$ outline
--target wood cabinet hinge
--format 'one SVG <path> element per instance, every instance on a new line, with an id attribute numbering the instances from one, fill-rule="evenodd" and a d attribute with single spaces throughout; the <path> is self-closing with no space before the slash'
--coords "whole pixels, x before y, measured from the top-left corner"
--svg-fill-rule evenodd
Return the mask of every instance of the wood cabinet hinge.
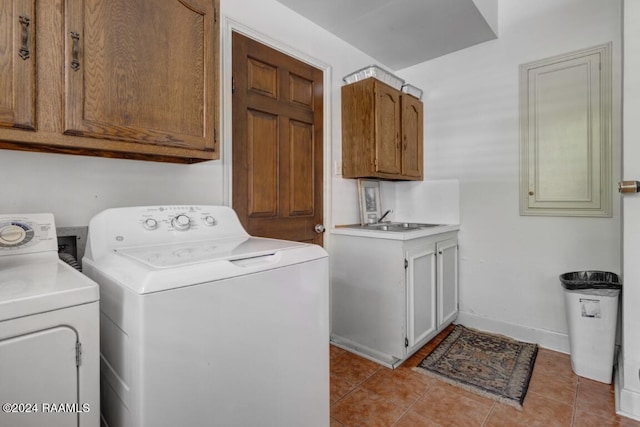
<path id="1" fill-rule="evenodd" d="M 235 76 L 232 76 L 232 93 L 235 93 L 236 88 L 235 87 Z"/>
<path id="2" fill-rule="evenodd" d="M 217 144 L 218 140 L 218 129 L 216 128 L 214 128 L 214 144 Z"/>
<path id="3" fill-rule="evenodd" d="M 218 22 L 217 13 L 217 8 L 214 8 L 214 22 L 216 23 Z"/>

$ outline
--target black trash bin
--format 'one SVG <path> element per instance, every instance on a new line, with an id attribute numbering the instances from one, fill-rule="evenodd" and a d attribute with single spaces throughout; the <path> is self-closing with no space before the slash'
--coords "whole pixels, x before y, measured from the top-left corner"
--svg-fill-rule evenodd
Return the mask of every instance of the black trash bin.
<path id="1" fill-rule="evenodd" d="M 610 384 L 612 380 L 619 299 L 622 285 L 617 274 L 603 271 L 576 271 L 560 275 L 560 280 L 564 290 L 564 297 L 571 355 L 572 369 L 577 375 L 605 383 Z"/>

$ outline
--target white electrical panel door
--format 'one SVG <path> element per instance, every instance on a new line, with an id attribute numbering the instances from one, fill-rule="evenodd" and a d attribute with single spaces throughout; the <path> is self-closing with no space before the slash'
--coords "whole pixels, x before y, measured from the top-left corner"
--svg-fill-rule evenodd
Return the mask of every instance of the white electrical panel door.
<path id="1" fill-rule="evenodd" d="M 76 354 L 77 333 L 69 327 L 56 327 L 24 335 L 8 338 L 0 341 L 0 401 L 3 405 L 0 415 L 0 426 L 25 427 L 41 426 L 52 427 L 78 427 L 78 411 L 83 409 L 78 403 L 78 374 Z"/>
<path id="2" fill-rule="evenodd" d="M 611 45 L 607 44 L 580 51 L 521 65 L 521 215 L 586 216 L 612 216 L 611 187 Z"/>

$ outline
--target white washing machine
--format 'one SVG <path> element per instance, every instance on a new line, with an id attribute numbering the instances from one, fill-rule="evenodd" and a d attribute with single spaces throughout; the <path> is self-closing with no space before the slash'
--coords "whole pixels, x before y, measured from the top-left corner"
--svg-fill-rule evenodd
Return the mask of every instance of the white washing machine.
<path id="1" fill-rule="evenodd" d="M 59 259 L 56 231 L 52 214 L 30 214 L 26 215 L 0 215 L 0 404 L 0 426 L 23 427 L 43 426 L 50 427 L 97 427 L 99 423 L 99 292 L 96 283 Z"/>
<path id="2" fill-rule="evenodd" d="M 85 272 L 99 283 L 101 298 L 101 386 L 103 423 L 110 427 L 239 426 L 309 427 L 329 425 L 329 332 L 327 255 L 321 246 L 248 236 L 233 210 L 222 206 L 157 206 L 109 209 L 91 219 L 83 267 Z"/>

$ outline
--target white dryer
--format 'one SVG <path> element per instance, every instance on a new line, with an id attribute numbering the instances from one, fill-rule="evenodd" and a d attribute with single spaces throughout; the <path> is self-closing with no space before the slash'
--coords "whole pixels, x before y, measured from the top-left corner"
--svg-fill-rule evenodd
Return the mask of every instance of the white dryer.
<path id="1" fill-rule="evenodd" d="M 329 333 L 327 252 L 315 245 L 248 236 L 231 208 L 220 206 L 156 206 L 112 209 L 100 213 L 91 220 L 83 267 L 85 272 L 99 283 L 101 296 L 102 415 L 104 423 L 110 427 L 238 426 L 311 427 L 329 425 Z"/>
<path id="2" fill-rule="evenodd" d="M 59 259 L 56 232 L 53 214 L 30 214 L 26 215 L 0 215 L 0 404 L 0 426 L 25 427 L 41 426 L 54 427 L 97 427 L 99 423 L 99 294 L 97 284 Z"/>

